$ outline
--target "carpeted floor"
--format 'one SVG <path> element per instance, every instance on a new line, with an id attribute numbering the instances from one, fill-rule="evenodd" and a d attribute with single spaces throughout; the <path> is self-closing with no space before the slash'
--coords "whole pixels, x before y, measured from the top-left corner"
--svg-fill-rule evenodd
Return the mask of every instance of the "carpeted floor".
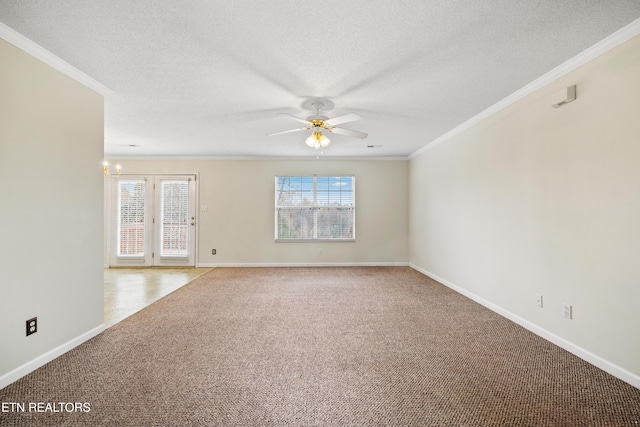
<path id="1" fill-rule="evenodd" d="M 0 425 L 165 426 L 528 426 L 637 426 L 640 421 L 640 391 L 409 268 L 401 267 L 324 268 L 217 268 L 22 379 L 0 391 L 0 402 L 24 403 L 25 411 L 0 412 Z"/>

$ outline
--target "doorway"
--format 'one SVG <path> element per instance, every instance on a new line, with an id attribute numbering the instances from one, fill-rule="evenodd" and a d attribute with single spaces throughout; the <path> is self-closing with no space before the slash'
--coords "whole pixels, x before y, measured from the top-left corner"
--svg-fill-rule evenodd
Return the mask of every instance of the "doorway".
<path id="1" fill-rule="evenodd" d="M 110 267 L 147 267 L 156 266 L 195 267 L 196 231 L 197 227 L 196 214 L 196 175 L 121 175 L 112 179 L 111 185 L 110 240 Z"/>

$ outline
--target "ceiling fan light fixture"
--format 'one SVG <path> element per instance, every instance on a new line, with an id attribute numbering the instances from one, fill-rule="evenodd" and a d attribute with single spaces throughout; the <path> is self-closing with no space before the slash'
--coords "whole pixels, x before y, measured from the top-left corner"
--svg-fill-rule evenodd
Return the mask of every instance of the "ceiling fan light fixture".
<path id="1" fill-rule="evenodd" d="M 331 142 L 322 132 L 324 131 L 351 137 L 363 139 L 369 136 L 365 133 L 346 129 L 336 126 L 362 119 L 357 113 L 350 113 L 331 118 L 326 117 L 320 114 L 322 109 L 329 109 L 333 108 L 333 103 L 325 100 L 317 98 L 304 103 L 303 106 L 307 105 L 315 110 L 315 114 L 304 118 L 298 117 L 288 113 L 278 113 L 288 116 L 296 121 L 305 125 L 304 127 L 266 134 L 272 136 L 295 132 L 311 130 L 312 134 L 305 140 L 306 145 L 317 150 L 325 148 L 329 146 Z"/>
<path id="2" fill-rule="evenodd" d="M 318 131 L 316 131 L 305 140 L 306 145 L 317 150 L 321 148 L 326 148 L 331 142 L 325 135 Z"/>

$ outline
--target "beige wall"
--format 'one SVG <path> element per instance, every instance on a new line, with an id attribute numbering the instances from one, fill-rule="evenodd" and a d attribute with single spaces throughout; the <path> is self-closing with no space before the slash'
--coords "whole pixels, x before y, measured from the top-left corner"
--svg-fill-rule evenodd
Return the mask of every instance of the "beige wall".
<path id="1" fill-rule="evenodd" d="M 408 161 L 379 161 L 291 160 L 137 160 L 115 159 L 110 163 L 120 163 L 125 173 L 138 174 L 198 173 L 199 203 L 207 207 L 207 212 L 199 211 L 198 250 L 197 263 L 201 266 L 227 265 L 363 264 L 408 264 Z M 356 178 L 356 242 L 316 243 L 274 243 L 274 176 L 287 175 L 312 174 L 326 175 L 354 174 Z M 217 255 L 211 255 L 211 249 L 217 249 Z"/>
<path id="2" fill-rule="evenodd" d="M 636 37 L 463 132 L 419 155 L 410 161 L 410 260 L 413 265 L 503 310 L 587 355 L 593 361 L 602 360 L 630 373 L 638 387 L 640 376 L 640 198 L 640 37 Z M 577 84 L 577 100 L 558 109 L 550 107 L 551 94 L 571 84 Z M 563 302 L 573 304 L 573 320 L 566 320 L 560 315 Z M 544 308 L 536 308 L 534 296 L 537 292 L 543 295 Z"/>
<path id="3" fill-rule="evenodd" d="M 103 218 L 101 159 L 103 155 L 103 97 L 48 66 L 0 38 L 0 170 L 0 297 L 0 388 L 13 378 L 12 371 L 101 326 L 103 322 L 102 228 Z M 37 333 L 26 338 L 26 320 L 37 315 L 39 324 Z"/>

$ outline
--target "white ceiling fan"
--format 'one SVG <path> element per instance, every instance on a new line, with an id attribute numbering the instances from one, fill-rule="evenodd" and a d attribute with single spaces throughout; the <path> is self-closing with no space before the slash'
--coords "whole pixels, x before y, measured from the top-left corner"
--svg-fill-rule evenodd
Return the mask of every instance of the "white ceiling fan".
<path id="1" fill-rule="evenodd" d="M 315 110 L 315 114 L 310 116 L 305 119 L 286 113 L 277 113 L 286 115 L 299 122 L 304 124 L 305 127 L 267 134 L 271 136 L 300 131 L 311 130 L 314 132 L 305 141 L 308 146 L 312 148 L 318 149 L 327 147 L 331 141 L 321 132 L 324 130 L 329 132 L 361 139 L 367 138 L 368 134 L 361 132 L 337 127 L 337 125 L 362 119 L 358 114 L 352 113 L 336 117 L 330 119 L 325 116 L 320 114 L 321 110 L 331 109 L 333 105 L 330 101 L 319 99 L 313 99 L 307 103 Z"/>

